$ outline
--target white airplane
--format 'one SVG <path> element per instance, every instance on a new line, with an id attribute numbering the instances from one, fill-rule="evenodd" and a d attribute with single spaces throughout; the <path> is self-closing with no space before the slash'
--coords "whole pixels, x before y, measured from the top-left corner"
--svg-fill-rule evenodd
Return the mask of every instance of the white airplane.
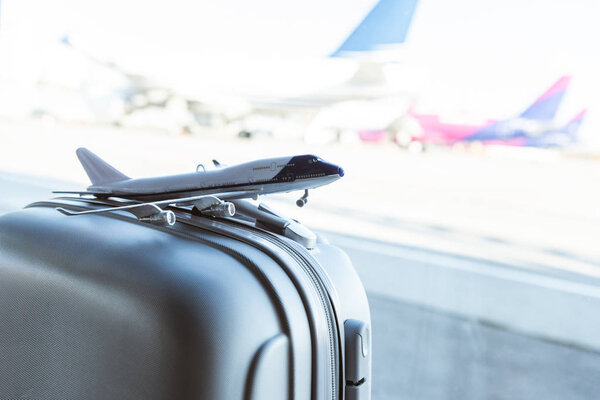
<path id="1" fill-rule="evenodd" d="M 205 115 L 222 116 L 226 122 L 236 121 L 241 124 L 241 130 L 252 131 L 252 123 L 245 120 L 255 114 L 277 116 L 296 116 L 303 127 L 319 109 L 344 101 L 367 100 L 407 94 L 403 83 L 390 82 L 383 67 L 398 60 L 409 29 L 418 0 L 378 0 L 362 21 L 333 53 L 324 56 L 304 56 L 300 54 L 288 57 L 265 57 L 247 54 L 223 42 L 223 47 L 233 53 L 213 54 L 200 46 L 180 51 L 170 48 L 152 47 L 150 54 L 143 53 L 143 47 L 137 52 L 112 50 L 103 56 L 106 51 L 97 43 L 103 43 L 105 32 L 97 32 L 102 40 L 85 41 L 85 37 L 62 37 L 62 43 L 99 65 L 122 74 L 127 83 L 114 89 L 133 112 L 153 105 L 161 107 L 171 99 L 181 99 L 193 113 L 211 121 L 222 122 L 220 118 L 209 118 Z M 394 109 L 392 118 L 397 117 L 402 112 Z M 219 37 L 217 33 L 211 40 L 218 43 Z M 176 44 L 178 36 L 168 36 Z M 347 121 L 344 116 L 335 121 Z"/>
<path id="2" fill-rule="evenodd" d="M 314 155 L 304 155 L 257 160 L 233 166 L 223 166 L 213 159 L 216 170 L 207 170 L 201 163 L 195 172 L 166 176 L 133 179 L 125 175 L 85 148 L 80 148 L 75 152 L 92 183 L 85 191 L 53 191 L 57 193 L 92 195 L 99 198 L 115 197 L 132 200 L 141 201 L 137 204 L 77 212 L 58 207 L 58 211 L 68 216 L 103 213 L 120 210 L 130 212 L 142 221 L 160 225 L 174 225 L 176 218 L 173 211 L 160 208 L 172 205 L 193 205 L 200 213 L 216 217 L 230 217 L 235 215 L 235 206 L 230 200 L 249 198 L 256 199 L 259 195 L 300 190 L 304 190 L 304 194 L 296 203 L 300 208 L 307 203 L 308 190 L 331 183 L 344 175 L 344 170 L 335 164 L 329 163 Z"/>

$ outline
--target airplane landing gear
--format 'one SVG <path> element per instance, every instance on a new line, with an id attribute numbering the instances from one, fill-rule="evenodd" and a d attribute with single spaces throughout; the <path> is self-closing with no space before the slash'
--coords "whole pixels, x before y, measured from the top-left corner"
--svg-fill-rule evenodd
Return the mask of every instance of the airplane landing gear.
<path id="1" fill-rule="evenodd" d="M 307 202 L 308 195 L 309 193 L 308 189 L 306 189 L 303 196 L 295 202 L 298 207 L 303 207 Z"/>

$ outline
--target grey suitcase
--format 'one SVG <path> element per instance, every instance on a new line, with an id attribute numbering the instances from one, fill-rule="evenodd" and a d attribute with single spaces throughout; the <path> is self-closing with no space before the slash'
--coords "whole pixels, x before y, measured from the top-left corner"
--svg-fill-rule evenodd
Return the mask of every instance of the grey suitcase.
<path id="1" fill-rule="evenodd" d="M 23 210 L 0 217 L 0 398 L 38 399 L 369 399 L 371 382 L 370 314 L 364 289 L 347 256 L 294 221 L 283 218 L 269 208 L 238 201 L 239 218 L 216 219 L 195 215 L 191 209 L 172 207 L 178 221 L 172 228 L 141 223 L 126 213 L 66 217 L 53 209 L 58 206 L 74 210 L 89 210 L 119 204 L 107 199 L 61 198 L 32 204 Z"/>

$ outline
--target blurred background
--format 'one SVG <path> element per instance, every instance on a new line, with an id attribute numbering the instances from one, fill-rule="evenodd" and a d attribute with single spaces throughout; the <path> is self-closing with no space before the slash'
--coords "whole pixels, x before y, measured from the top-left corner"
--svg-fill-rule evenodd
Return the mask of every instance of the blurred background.
<path id="1" fill-rule="evenodd" d="M 600 185 L 600 53 L 595 51 L 600 33 L 600 4 L 594 0 L 459 0 L 251 1 L 82 1 L 0 0 L 0 213 L 18 210 L 28 203 L 50 197 L 53 189 L 82 189 L 89 184 L 74 151 L 84 145 L 132 177 L 186 172 L 215 158 L 226 165 L 263 157 L 313 153 L 344 167 L 346 176 L 335 184 L 312 191 L 307 207 L 294 206 L 298 193 L 260 199 L 323 234 L 350 255 L 367 289 L 373 317 L 373 399 L 587 399 L 596 397 L 600 378 Z"/>

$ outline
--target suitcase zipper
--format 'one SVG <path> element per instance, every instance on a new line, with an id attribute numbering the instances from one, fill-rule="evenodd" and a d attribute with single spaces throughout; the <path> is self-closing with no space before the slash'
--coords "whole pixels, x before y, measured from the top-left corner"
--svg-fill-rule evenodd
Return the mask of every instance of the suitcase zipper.
<path id="1" fill-rule="evenodd" d="M 337 318 L 335 312 L 329 293 L 320 275 L 313 266 L 316 260 L 310 261 L 296 249 L 289 245 L 279 238 L 271 234 L 256 229 L 251 231 L 255 234 L 262 237 L 285 251 L 297 260 L 311 280 L 319 296 L 321 304 L 327 319 L 330 352 L 329 357 L 331 377 L 331 386 L 332 400 L 336 399 L 336 393 L 338 393 L 338 383 L 336 377 L 342 374 L 338 375 L 338 362 L 342 362 L 336 358 L 336 354 L 344 354 L 335 350 L 339 348 L 339 338 L 337 334 L 336 322 Z"/>
<path id="2" fill-rule="evenodd" d="M 331 400 L 343 399 L 341 388 L 344 386 L 339 384 L 337 377 L 342 377 L 341 365 L 343 365 L 343 353 L 339 336 L 339 332 L 343 332 L 339 327 L 332 296 L 336 296 L 331 286 L 325 283 L 322 271 L 318 271 L 313 265 L 319 263 L 309 255 L 305 255 L 295 245 L 287 242 L 275 235 L 252 226 L 241 223 L 231 219 L 225 220 L 242 231 L 250 233 L 267 241 L 286 253 L 296 261 L 308 278 L 319 298 L 321 308 L 326 318 L 328 333 L 330 377 Z M 215 233 L 223 234 L 222 230 L 226 231 L 226 236 L 232 236 L 239 240 L 246 240 L 248 239 L 237 234 L 221 220 L 211 219 L 201 217 L 193 222 L 207 221 L 200 227 L 214 232 L 213 228 L 221 228 Z M 190 209 L 176 207 L 170 207 L 174 210 L 190 214 Z M 192 219 L 178 218 L 178 221 L 184 223 L 193 221 Z M 217 227 L 216 223 L 222 226 Z"/>

